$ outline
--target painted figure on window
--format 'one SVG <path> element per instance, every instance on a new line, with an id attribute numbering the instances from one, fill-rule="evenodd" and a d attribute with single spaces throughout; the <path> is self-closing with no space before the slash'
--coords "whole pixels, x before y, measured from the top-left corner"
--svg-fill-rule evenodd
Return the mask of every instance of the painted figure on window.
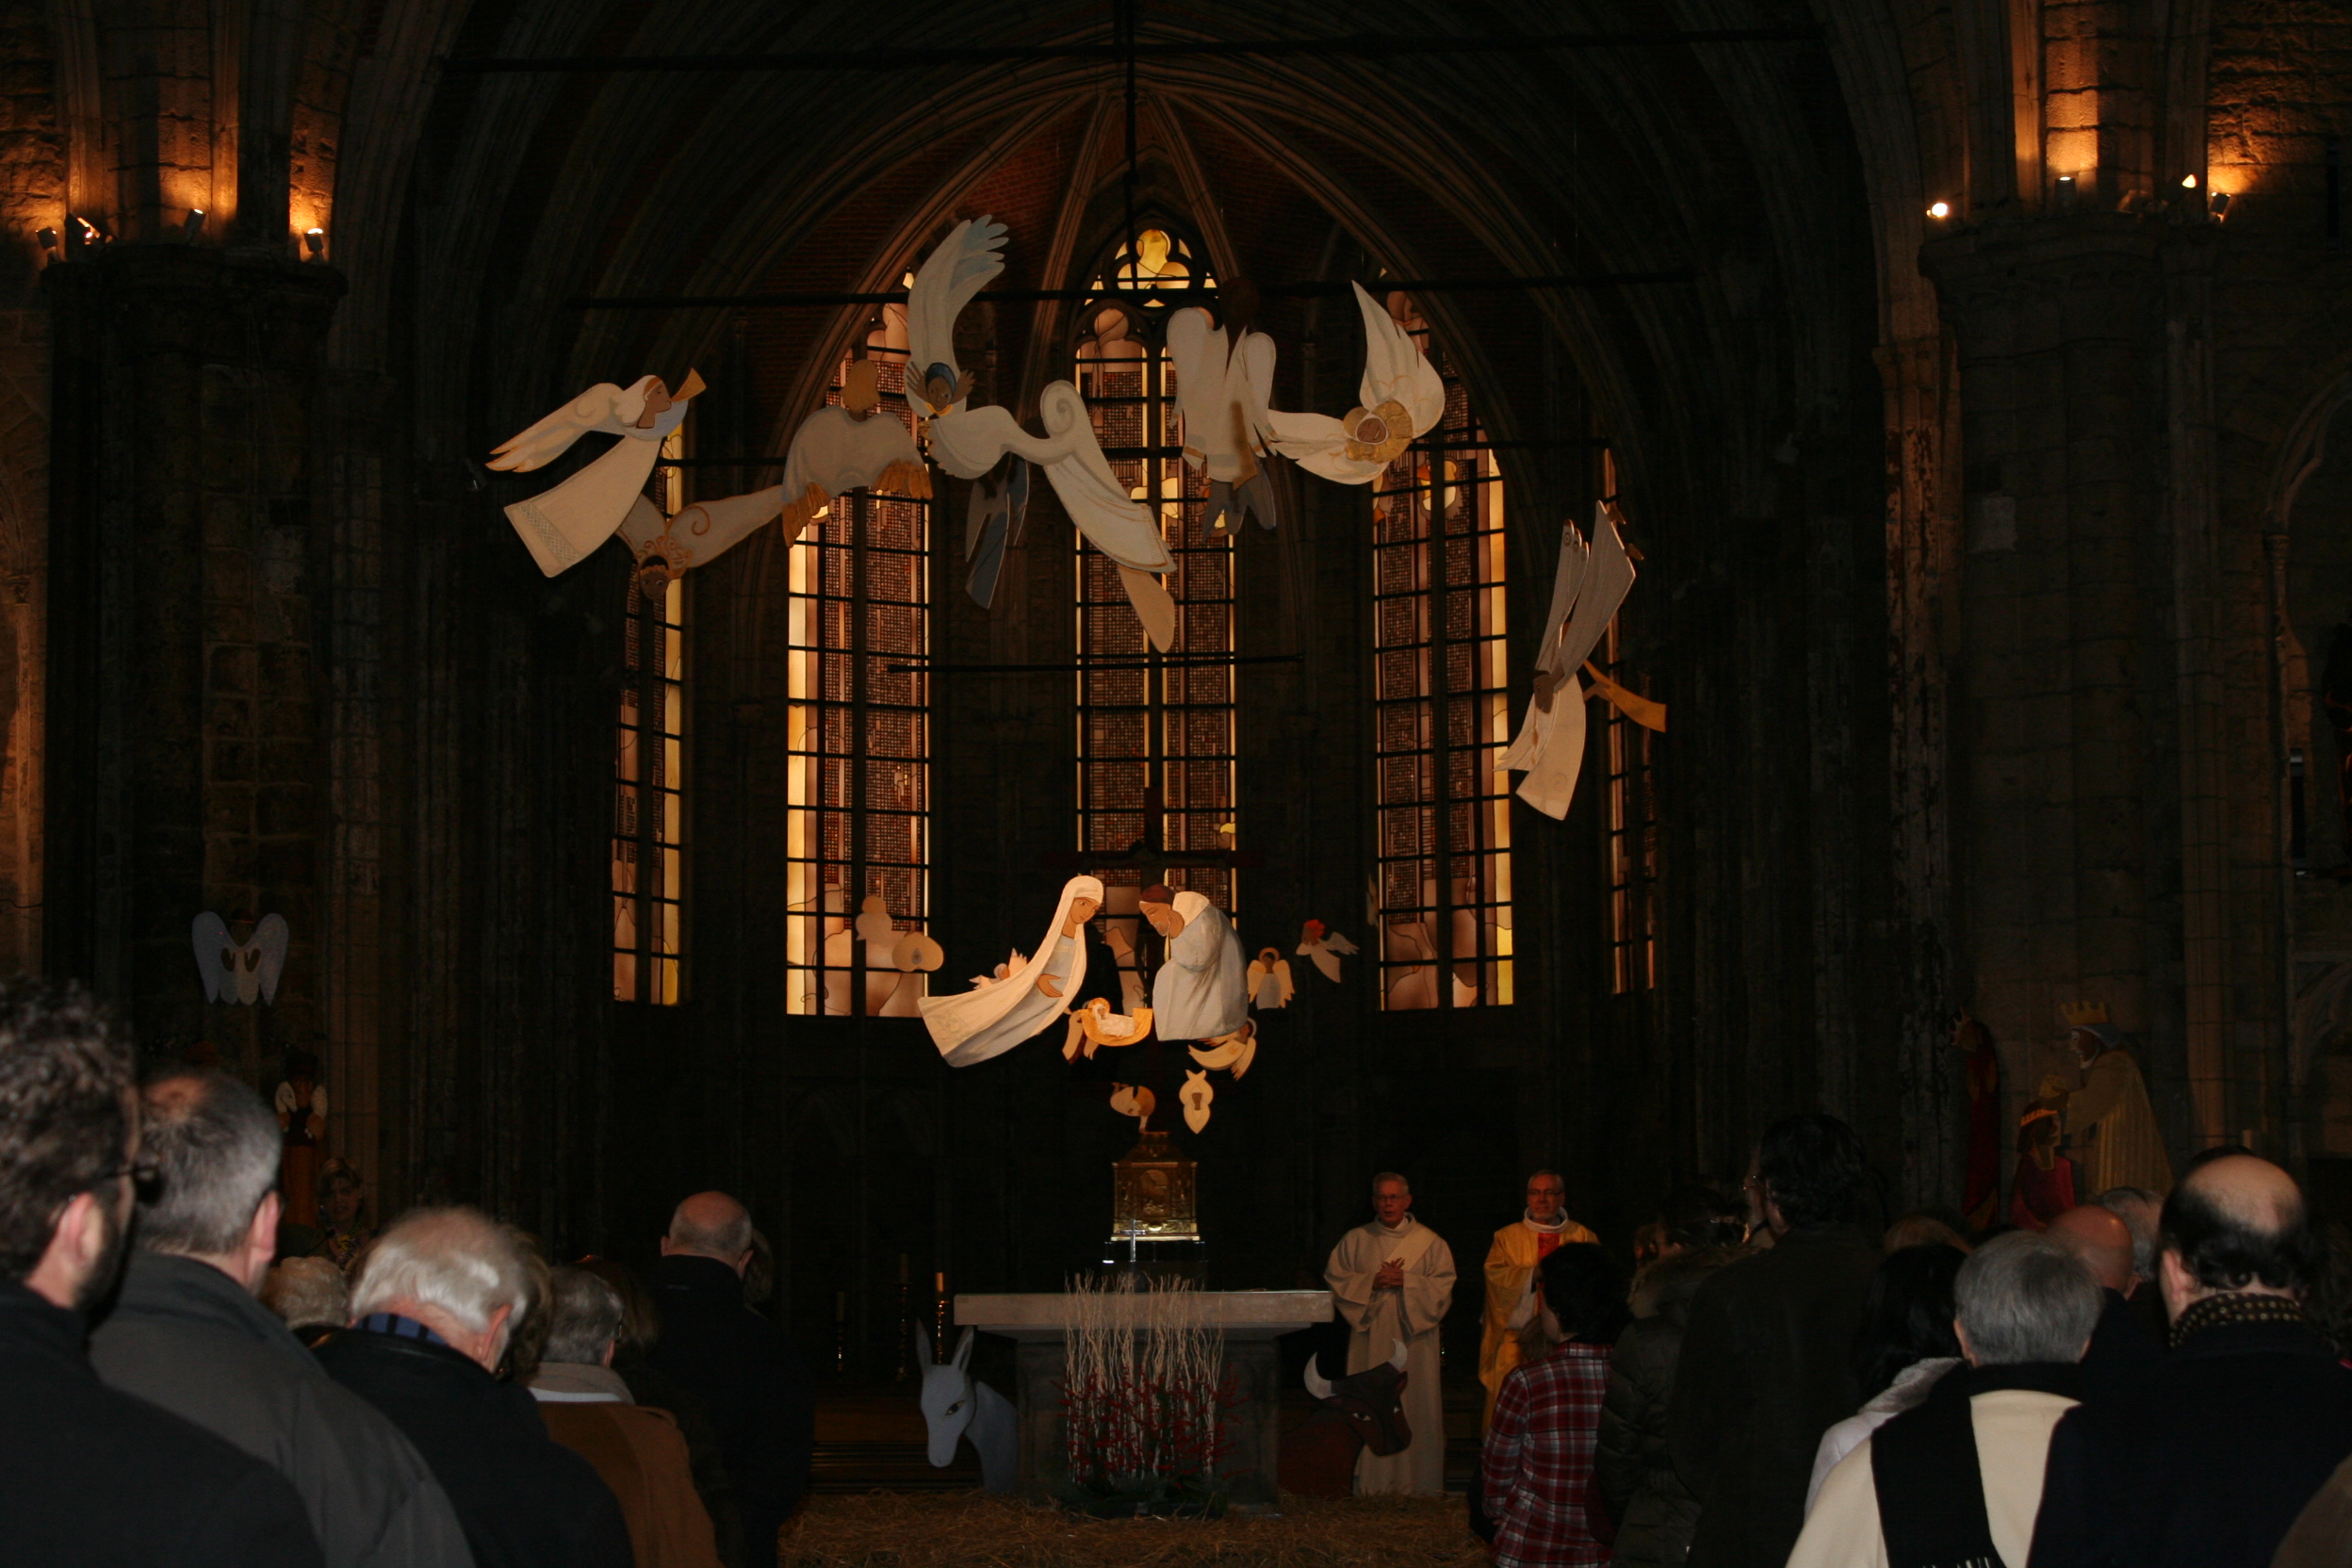
<path id="1" fill-rule="evenodd" d="M 1102 907 L 1104 885 L 1093 875 L 1079 875 L 1066 883 L 1047 932 L 1036 954 L 1000 980 L 954 996 L 922 998 L 918 1006 L 935 1043 L 949 1066 L 963 1067 L 988 1060 L 1042 1033 L 1070 1011 L 1083 992 L 1087 968 L 1085 927 Z"/>

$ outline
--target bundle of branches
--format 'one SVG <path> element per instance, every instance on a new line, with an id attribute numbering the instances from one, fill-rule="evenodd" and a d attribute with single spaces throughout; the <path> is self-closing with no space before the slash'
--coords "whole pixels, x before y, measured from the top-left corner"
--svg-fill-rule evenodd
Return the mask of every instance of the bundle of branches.
<path id="1" fill-rule="evenodd" d="M 1114 1285 L 1085 1277 L 1070 1279 L 1062 1404 L 1067 1429 L 1067 1502 L 1088 1512 L 1217 1514 L 1224 1500 L 1216 1483 L 1217 1465 L 1229 1449 L 1222 1413 L 1237 1401 L 1237 1376 L 1225 1371 L 1222 1332 L 1207 1324 L 1189 1281 L 1155 1281 L 1139 1293 L 1133 1274 L 1121 1274 Z"/>
<path id="2" fill-rule="evenodd" d="M 1486 1568 L 1486 1550 L 1468 1531 L 1460 1499 L 1380 1497 L 1327 1501 L 1287 1498 L 1279 1516 L 1180 1522 L 1135 1516 L 1108 1521 L 1074 1519 L 1065 1511 L 977 1493 L 877 1494 L 812 1496 L 784 1538 L 778 1568 Z"/>

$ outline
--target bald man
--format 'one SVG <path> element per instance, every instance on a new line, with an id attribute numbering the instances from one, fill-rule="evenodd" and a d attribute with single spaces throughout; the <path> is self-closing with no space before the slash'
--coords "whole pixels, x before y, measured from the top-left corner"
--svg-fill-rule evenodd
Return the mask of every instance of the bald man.
<path id="1" fill-rule="evenodd" d="M 2136 1390 L 2163 1363 L 2164 1349 L 2131 1299 L 2139 1282 L 2133 1268 L 2133 1237 L 2126 1221 L 2104 1207 L 2086 1204 L 2064 1211 L 2050 1221 L 2045 1233 L 2079 1260 L 2101 1287 L 2103 1311 L 2082 1364 L 2083 1402 L 2100 1403 Z"/>
<path id="2" fill-rule="evenodd" d="M 650 1280 L 662 1331 L 647 1359 L 653 1366 L 707 1401 L 739 1504 L 748 1561 L 764 1565 L 776 1556 L 776 1534 L 805 1494 L 813 1449 L 813 1387 L 808 1363 L 776 1325 L 750 1309 L 743 1300 L 743 1274 L 753 1254 L 749 1212 L 730 1195 L 713 1191 L 688 1196 L 676 1209 Z"/>
<path id="3" fill-rule="evenodd" d="M 2304 1317 L 2301 1302 L 2311 1284 L 2321 1252 L 2297 1185 L 2283 1169 L 2251 1155 L 2232 1154 L 2188 1170 L 2164 1209 L 2157 1275 L 2174 1325 L 2171 1354 L 2137 1388 L 2070 1411 L 2053 1434 L 2031 1560 L 2033 1568 L 2264 1568 L 2298 1512 L 2352 1450 L 2352 1374 Z"/>

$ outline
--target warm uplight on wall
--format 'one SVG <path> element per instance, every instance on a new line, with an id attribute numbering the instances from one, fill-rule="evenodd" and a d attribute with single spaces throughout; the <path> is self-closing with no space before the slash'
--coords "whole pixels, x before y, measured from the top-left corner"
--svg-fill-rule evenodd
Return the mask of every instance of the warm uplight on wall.
<path id="1" fill-rule="evenodd" d="M 192 242 L 202 237 L 206 217 L 205 210 L 200 207 L 188 209 L 183 222 L 183 237 L 187 240 Z"/>
<path id="2" fill-rule="evenodd" d="M 1949 204 L 1939 200 L 1927 206 L 1926 213 L 1931 219 L 1943 220 L 1950 216 L 1951 208 Z"/>
<path id="3" fill-rule="evenodd" d="M 303 249 L 312 261 L 323 261 L 326 245 L 326 235 L 324 229 L 313 226 L 303 232 Z"/>
<path id="4" fill-rule="evenodd" d="M 2183 176 L 2180 182 L 2182 188 L 2193 190 L 2198 187 L 2198 177 L 2194 173 L 2190 173 Z"/>

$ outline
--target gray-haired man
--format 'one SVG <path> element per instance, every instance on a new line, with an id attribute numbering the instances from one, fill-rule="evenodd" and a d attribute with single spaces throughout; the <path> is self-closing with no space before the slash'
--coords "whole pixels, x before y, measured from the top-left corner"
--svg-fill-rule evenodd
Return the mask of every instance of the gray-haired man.
<path id="1" fill-rule="evenodd" d="M 279 1470 L 302 1496 L 330 1567 L 468 1563 L 471 1560 L 450 1502 L 414 1446 L 386 1417 L 330 1379 L 316 1360 L 255 1295 L 274 1250 L 280 1205 L 276 1185 L 283 1136 L 273 1116 L 249 1086 L 222 1075 L 183 1073 L 154 1080 L 144 1088 L 140 1148 L 157 1177 L 139 1208 L 136 1240 L 118 1302 L 91 1335 L 90 1357 L 103 1380 L 202 1426 Z"/>
<path id="2" fill-rule="evenodd" d="M 2104 1304 L 2099 1284 L 2073 1253 L 2039 1233 L 2011 1233 L 1986 1243 L 1965 1263 L 1956 1281 L 1956 1331 L 1968 1367 L 1941 1379 L 1923 1403 L 1889 1420 L 1829 1473 L 1790 1559 L 1788 1568 L 1882 1568 L 1891 1562 L 2026 1562 L 2031 1545 L 2051 1432 L 2076 1402 L 2080 1363 Z"/>

